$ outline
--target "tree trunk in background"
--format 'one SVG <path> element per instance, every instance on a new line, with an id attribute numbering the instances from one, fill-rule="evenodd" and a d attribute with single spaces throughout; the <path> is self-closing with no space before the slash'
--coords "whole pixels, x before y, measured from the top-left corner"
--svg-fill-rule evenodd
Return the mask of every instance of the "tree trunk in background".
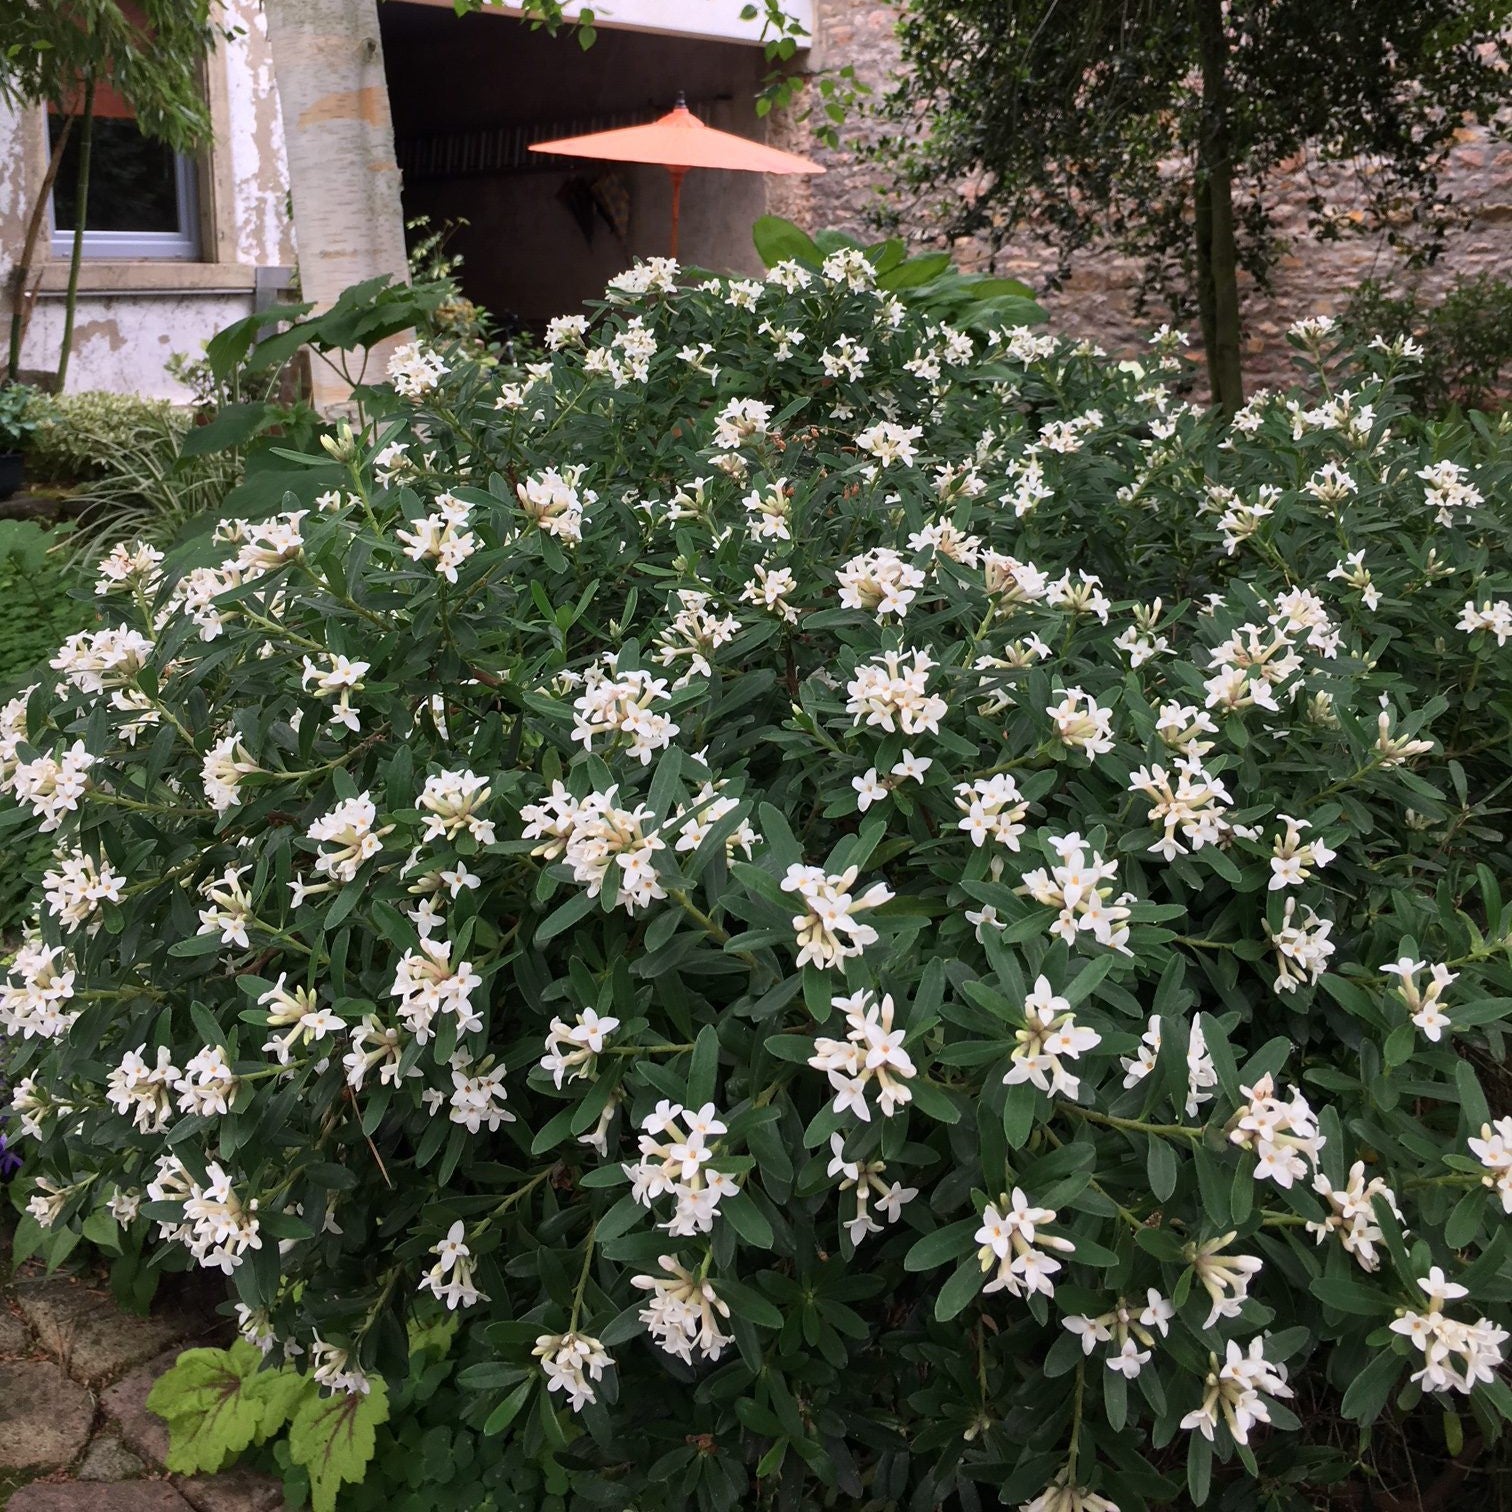
<path id="1" fill-rule="evenodd" d="M 376 0 L 264 0 L 284 128 L 301 295 L 323 310 L 348 286 L 384 273 L 407 281 L 404 222 Z M 312 361 L 313 399 L 323 410 L 347 401 L 351 389 L 319 359 Z M 388 352 L 401 336 L 368 353 L 367 379 L 382 379 Z"/>
<path id="2" fill-rule="evenodd" d="M 1233 166 L 1228 128 L 1229 110 L 1222 0 L 1195 0 L 1202 89 L 1196 196 L 1196 228 L 1199 299 L 1212 399 L 1223 414 L 1233 414 L 1244 402 L 1240 350 L 1240 320 L 1237 275 L 1238 264 L 1232 201 Z"/>
<path id="3" fill-rule="evenodd" d="M 74 230 L 56 387 L 59 394 L 65 390 L 75 322 L 84 233 L 86 228 L 96 82 L 92 72 L 86 80 L 79 123 L 79 156 L 74 209 Z"/>
<path id="4" fill-rule="evenodd" d="M 35 259 L 36 247 L 46 218 L 48 203 L 74 123 L 74 116 L 65 114 L 62 118 L 57 141 L 53 146 L 42 182 L 33 204 L 21 250 L 12 277 L 14 284 L 14 300 L 11 314 L 7 368 L 7 379 L 14 383 L 18 378 L 22 350 L 31 312 L 27 289 Z"/>

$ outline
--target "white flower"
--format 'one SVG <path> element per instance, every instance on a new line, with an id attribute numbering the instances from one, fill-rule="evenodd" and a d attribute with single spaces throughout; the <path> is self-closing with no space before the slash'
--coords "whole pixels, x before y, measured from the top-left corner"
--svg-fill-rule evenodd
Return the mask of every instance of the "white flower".
<path id="1" fill-rule="evenodd" d="M 30 761 L 19 761 L 3 784 L 22 805 L 30 809 L 39 818 L 38 832 L 47 833 L 59 828 L 67 814 L 76 813 L 89 785 L 88 773 L 97 758 L 90 754 L 82 741 L 76 741 L 59 755 L 45 753 Z"/>
<path id="2" fill-rule="evenodd" d="M 1046 1252 L 1073 1253 L 1076 1247 L 1071 1240 L 1041 1232 L 1058 1217 L 1054 1210 L 1031 1205 L 1022 1189 L 1015 1187 L 1010 1197 L 1006 1194 L 984 1208 L 981 1226 L 975 1237 L 982 1272 L 997 1271 L 983 1288 L 985 1294 L 1004 1289 L 1016 1297 L 1027 1297 L 1038 1292 L 1051 1297 L 1055 1289 L 1051 1277 L 1061 1269 L 1061 1263 Z"/>
<path id="3" fill-rule="evenodd" d="M 935 664 L 928 654 L 921 650 L 883 651 L 880 660 L 858 666 L 847 686 L 847 712 L 853 715 L 856 723 L 912 735 L 927 732 L 939 734 L 939 722 L 949 711 L 944 699 L 927 691 L 928 672 Z"/>
<path id="4" fill-rule="evenodd" d="M 647 766 L 655 753 L 669 746 L 680 728 L 669 716 L 652 711 L 651 703 L 671 697 L 670 683 L 640 669 L 618 670 L 617 659 L 612 655 L 586 669 L 582 693 L 574 700 L 573 739 L 581 741 L 586 751 L 591 751 L 596 740 L 606 739 L 612 743 L 624 738 L 630 753 Z"/>
<path id="5" fill-rule="evenodd" d="M 1495 636 L 1498 647 L 1504 646 L 1512 636 L 1512 601 L 1485 599 L 1478 607 L 1473 600 L 1466 602 L 1456 627 L 1470 634 L 1483 633 Z"/>
<path id="6" fill-rule="evenodd" d="M 429 815 L 424 840 L 453 839 L 465 829 L 481 846 L 495 843 L 495 824 L 479 817 L 478 812 L 492 795 L 488 779 L 463 768 L 459 771 L 442 771 L 428 776 L 416 806 Z"/>
<path id="7" fill-rule="evenodd" d="M 1294 1394 L 1287 1385 L 1285 1368 L 1266 1361 L 1263 1354 L 1264 1340 L 1256 1336 L 1245 1352 L 1234 1339 L 1227 1342 L 1224 1363 L 1220 1366 L 1217 1355 L 1211 1355 L 1202 1403 L 1182 1418 L 1180 1427 L 1201 1432 L 1210 1441 L 1220 1420 L 1225 1422 L 1237 1444 L 1248 1444 L 1250 1429 L 1257 1423 L 1270 1423 L 1269 1407 L 1265 1397 L 1288 1398 Z"/>
<path id="8" fill-rule="evenodd" d="M 1392 964 L 1381 968 L 1382 973 L 1397 978 L 1397 995 L 1409 1011 L 1412 1023 L 1421 1030 L 1430 1041 L 1437 1043 L 1453 1025 L 1443 1008 L 1441 997 L 1446 988 L 1459 978 L 1457 974 L 1441 963 L 1428 967 L 1426 962 L 1414 962 L 1407 955 Z M 1419 987 L 1418 974 L 1427 968 L 1431 976 L 1425 989 Z"/>
<path id="9" fill-rule="evenodd" d="M 1512 1115 L 1481 1126 L 1479 1138 L 1471 1137 L 1467 1142 L 1469 1150 L 1485 1168 L 1487 1173 L 1482 1179 L 1482 1184 L 1498 1193 L 1504 1212 L 1512 1216 Z"/>
<path id="10" fill-rule="evenodd" d="M 1133 954 L 1128 945 L 1131 896 L 1125 893 L 1112 902 L 1114 888 L 1098 885 L 1117 877 L 1117 862 L 1106 861 L 1098 851 L 1089 852 L 1080 835 L 1074 833 L 1049 842 L 1059 859 L 1059 864 L 1026 872 L 1016 893 L 1029 895 L 1035 902 L 1059 909 L 1058 916 L 1049 931 L 1071 945 L 1080 933 L 1090 933 L 1100 943 L 1124 954 Z"/>
<path id="11" fill-rule="evenodd" d="M 1257 1257 L 1246 1255 L 1230 1255 L 1225 1252 L 1237 1235 L 1233 1230 L 1216 1238 L 1186 1246 L 1185 1256 L 1213 1305 L 1203 1327 L 1211 1328 L 1221 1319 L 1238 1317 L 1253 1278 L 1263 1269 L 1263 1262 Z"/>
<path id="12" fill-rule="evenodd" d="M 1417 1281 L 1429 1304 L 1425 1314 L 1402 1309 L 1389 1328 L 1405 1337 L 1423 1354 L 1423 1365 L 1410 1379 L 1427 1391 L 1453 1390 L 1468 1394 L 1477 1384 L 1493 1382 L 1502 1367 L 1508 1332 L 1484 1317 L 1469 1324 L 1451 1317 L 1443 1310 L 1445 1303 L 1461 1300 L 1469 1294 L 1466 1286 L 1449 1281 L 1437 1265 Z"/>
<path id="13" fill-rule="evenodd" d="M 466 528 L 470 517 L 470 506 L 448 493 L 437 495 L 434 502 L 438 507 L 435 512 L 410 522 L 412 530 L 395 529 L 395 536 L 404 546 L 404 554 L 416 562 L 433 561 L 437 574 L 453 585 L 458 582 L 458 567 L 479 549 L 479 539 Z"/>
<path id="14" fill-rule="evenodd" d="M 581 488 L 581 482 L 586 469 L 579 465 L 559 470 L 551 467 L 516 484 L 516 493 L 523 511 L 531 522 L 544 533 L 571 544 L 581 542 L 585 509 L 598 501 L 595 490 Z"/>
<path id="15" fill-rule="evenodd" d="M 533 1353 L 540 1360 L 550 1391 L 563 1391 L 573 1411 L 578 1412 L 597 1400 L 591 1383 L 600 1380 L 605 1369 L 612 1365 L 612 1359 L 599 1340 L 575 1331 L 563 1335 L 543 1334 L 537 1337 Z"/>
<path id="16" fill-rule="evenodd" d="M 918 1073 L 904 1047 L 905 1031 L 894 1027 L 895 1006 L 891 994 L 879 998 L 868 989 L 846 996 L 832 998 L 832 1006 L 844 1012 L 848 1028 L 845 1040 L 817 1037 L 808 1066 L 826 1072 L 836 1095 L 833 1106 L 836 1113 L 852 1110 L 865 1122 L 871 1117 L 865 1093 L 874 1082 L 878 1105 L 884 1117 L 890 1117 L 913 1097 L 908 1082 Z"/>
<path id="17" fill-rule="evenodd" d="M 555 1085 L 560 1090 L 565 1080 L 592 1079 L 595 1075 L 597 1056 L 604 1048 L 605 1040 L 620 1027 L 620 1019 L 609 1016 L 601 1016 L 591 1007 L 581 1011 L 571 1026 L 558 1017 L 552 1019 L 546 1040 L 546 1054 L 538 1064 L 551 1074 Z"/>
<path id="18" fill-rule="evenodd" d="M 1267 887 L 1272 891 L 1300 885 L 1311 879 L 1315 871 L 1327 866 L 1337 854 L 1320 839 L 1303 842 L 1301 831 L 1311 827 L 1308 821 L 1280 814 L 1278 818 L 1287 826 L 1285 835 L 1276 837 L 1270 864 L 1272 873 Z"/>
<path id="19" fill-rule="evenodd" d="M 448 942 L 422 938 L 419 951 L 407 950 L 398 965 L 390 994 L 400 1000 L 399 1013 L 406 1029 L 423 1045 L 431 1036 L 436 1016 L 444 1011 L 457 1019 L 458 1034 L 482 1029 L 482 1021 L 472 1005 L 472 994 L 483 982 L 468 961 L 452 962 L 452 947 Z"/>
<path id="20" fill-rule="evenodd" d="M 860 954 L 879 938 L 875 929 L 857 920 L 855 915 L 890 901 L 894 894 L 885 883 L 875 883 L 857 897 L 849 892 L 859 873 L 855 866 L 837 874 L 827 874 L 820 868 L 796 864 L 790 865 L 781 885 L 784 890 L 799 894 L 807 911 L 792 918 L 798 949 L 796 964 L 800 969 L 811 962 L 821 969 L 831 969 Z"/>
<path id="21" fill-rule="evenodd" d="M 1201 1104 L 1211 1100 L 1218 1080 L 1216 1070 L 1206 1044 L 1204 1031 L 1199 1020 L 1193 1019 L 1188 1027 L 1186 1058 L 1188 1076 L 1185 1109 L 1187 1117 L 1195 1117 Z M 1137 1054 L 1134 1058 L 1120 1058 L 1125 1071 L 1124 1088 L 1132 1087 L 1145 1078 L 1155 1069 L 1162 1043 L 1162 1028 L 1159 1016 L 1151 1014 Z"/>
<path id="22" fill-rule="evenodd" d="M 674 1216 L 660 1227 L 677 1238 L 711 1232 L 722 1199 L 739 1191 L 738 1181 L 711 1165 L 716 1153 L 711 1142 L 727 1131 L 711 1102 L 694 1111 L 664 1099 L 642 1121 L 638 1144 L 640 1159 L 622 1167 L 630 1178 L 633 1200 L 649 1209 L 664 1194 L 674 1197 Z"/>
<path id="23" fill-rule="evenodd" d="M 618 785 L 603 793 L 592 793 L 579 802 L 560 782 L 554 782 L 552 792 L 540 803 L 522 807 L 523 838 L 541 840 L 531 854 L 553 859 L 564 854 L 577 882 L 586 886 L 590 897 L 597 897 L 607 883 L 615 884 L 615 903 L 631 914 L 666 896 L 655 865 L 655 854 L 667 847 L 655 829 L 655 816 L 643 804 L 630 811 L 617 806 Z"/>
<path id="24" fill-rule="evenodd" d="M 125 879 L 113 869 L 108 861 L 101 861 L 79 850 L 59 851 L 54 857 L 52 865 L 43 875 L 43 888 L 47 906 L 64 930 L 72 930 L 86 924 L 91 934 L 99 928 L 101 903 L 106 902 L 120 903 L 122 896 L 121 889 Z"/>
<path id="25" fill-rule="evenodd" d="M 916 444 L 921 438 L 923 433 L 920 427 L 907 427 L 881 420 L 856 435 L 856 444 L 863 451 L 876 458 L 881 467 L 888 467 L 895 462 L 906 467 L 913 466 L 917 458 Z"/>
<path id="26" fill-rule="evenodd" d="M 839 570 L 840 602 L 843 607 L 875 614 L 879 620 L 888 615 L 895 615 L 901 622 L 925 580 L 925 574 L 888 548 L 878 548 L 848 560 Z"/>
<path id="27" fill-rule="evenodd" d="M 1022 1006 L 1027 1026 L 1016 1031 L 1010 1067 L 1002 1079 L 1007 1086 L 1027 1082 L 1053 1096 L 1059 1094 L 1075 1101 L 1080 1089 L 1079 1078 L 1067 1072 L 1061 1060 L 1075 1060 L 1101 1042 L 1101 1036 L 1091 1029 L 1077 1024 L 1069 1000 L 1055 994 L 1048 979 L 1040 974 Z"/>
<path id="28" fill-rule="evenodd" d="M 1300 1091 L 1294 1088 L 1287 1102 L 1276 1096 L 1272 1077 L 1268 1074 L 1256 1081 L 1253 1087 L 1240 1087 L 1247 1102 L 1237 1110 L 1226 1128 L 1230 1142 L 1257 1155 L 1256 1178 L 1273 1180 L 1279 1187 L 1290 1188 L 1294 1182 L 1306 1178 L 1310 1166 L 1316 1166 L 1325 1140 L 1318 1129 L 1316 1117 Z"/>
<path id="29" fill-rule="evenodd" d="M 1345 1248 L 1368 1273 L 1378 1269 L 1380 1261 L 1375 1245 L 1385 1237 L 1377 1222 L 1373 1201 L 1378 1196 L 1384 1198 L 1400 1222 L 1404 1219 L 1394 1193 L 1379 1175 L 1366 1182 L 1364 1161 L 1356 1161 L 1351 1167 L 1347 1183 L 1337 1189 L 1322 1170 L 1314 1174 L 1313 1189 L 1328 1203 L 1330 1210 L 1324 1220 L 1307 1223 L 1306 1228 L 1321 1245 L 1330 1233 L 1338 1233 Z"/>
<path id="30" fill-rule="evenodd" d="M 1297 899 L 1288 896 L 1285 903 L 1282 925 L 1277 929 L 1264 920 L 1265 933 L 1276 951 L 1278 974 L 1273 985 L 1276 992 L 1292 992 L 1304 984 L 1317 984 L 1336 948 L 1329 938 L 1333 927 L 1332 921 L 1321 919 L 1309 905 L 1303 905 L 1300 919 L 1297 918 Z"/>
<path id="31" fill-rule="evenodd" d="M 418 398 L 435 389 L 449 370 L 448 365 L 437 353 L 424 347 L 420 342 L 409 342 L 396 348 L 389 360 L 387 370 L 389 378 L 400 395 L 410 399 Z"/>
<path id="32" fill-rule="evenodd" d="M 718 1318 L 730 1318 L 730 1306 L 719 1298 L 712 1283 L 684 1268 L 673 1255 L 658 1256 L 658 1264 L 665 1276 L 635 1275 L 631 1285 L 653 1293 L 648 1304 L 638 1315 L 659 1348 L 691 1364 L 695 1347 L 703 1358 L 716 1361 L 732 1339 L 720 1331 Z"/>
<path id="33" fill-rule="evenodd" d="M 318 853 L 315 870 L 337 883 L 348 883 L 354 880 L 363 864 L 382 850 L 382 837 L 391 832 L 392 824 L 375 829 L 376 808 L 369 794 L 365 792 L 340 801 L 331 812 L 316 819 L 306 832 L 307 838 L 318 843 L 335 845 L 336 849 Z"/>
<path id="34" fill-rule="evenodd" d="M 755 437 L 765 435 L 774 409 L 771 405 L 752 399 L 731 399 L 715 419 L 714 445 L 727 452 L 737 449 Z"/>
<path id="35" fill-rule="evenodd" d="M 1101 707 L 1093 696 L 1078 688 L 1065 689 L 1061 702 L 1046 709 L 1060 741 L 1069 748 L 1080 750 L 1089 757 L 1110 752 L 1114 747 L 1111 711 Z"/>
<path id="36" fill-rule="evenodd" d="M 1017 853 L 1020 840 L 1026 829 L 1023 821 L 1030 805 L 1023 799 L 1011 773 L 997 773 L 990 777 L 959 784 L 955 788 L 955 803 L 962 816 L 957 827 L 968 834 L 975 846 L 982 847 L 989 839 Z"/>

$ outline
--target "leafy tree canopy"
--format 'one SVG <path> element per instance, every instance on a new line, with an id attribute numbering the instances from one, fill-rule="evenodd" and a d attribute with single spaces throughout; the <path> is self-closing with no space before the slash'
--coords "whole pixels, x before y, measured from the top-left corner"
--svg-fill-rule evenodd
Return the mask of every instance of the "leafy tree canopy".
<path id="1" fill-rule="evenodd" d="M 1432 259 L 1455 217 L 1441 169 L 1465 120 L 1491 121 L 1508 99 L 1507 56 L 1502 34 L 1512 16 L 1505 0 L 1062 0 L 910 0 L 899 27 L 904 65 L 880 109 L 902 135 L 890 133 L 885 151 L 905 191 L 929 196 L 948 184 L 953 191 L 933 208 L 948 231 L 984 235 L 997 247 L 1026 222 L 1049 231 L 1060 252 L 1062 277 L 1076 252 L 1096 243 L 1142 260 L 1142 297 L 1157 293 L 1180 314 L 1204 302 L 1204 238 L 1214 234 L 1203 194 L 1232 187 L 1232 261 L 1263 286 L 1280 250 L 1275 211 L 1301 175 L 1311 231 L 1324 239 L 1381 230 L 1412 259 Z M 1213 280 L 1228 277 L 1219 225 Z"/>

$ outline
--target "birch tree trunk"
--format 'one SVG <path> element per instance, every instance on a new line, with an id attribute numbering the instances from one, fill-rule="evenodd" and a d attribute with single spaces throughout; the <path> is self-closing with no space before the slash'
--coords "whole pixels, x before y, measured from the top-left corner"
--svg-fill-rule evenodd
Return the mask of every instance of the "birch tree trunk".
<path id="1" fill-rule="evenodd" d="M 328 307 L 345 287 L 381 274 L 407 280 L 403 214 L 376 0 L 264 0 L 284 130 L 301 294 L 320 308 Z M 312 363 L 313 400 L 322 410 L 343 404 L 349 397 L 350 385 L 318 360 Z M 401 336 L 368 352 L 367 379 L 381 377 L 388 352 Z"/>

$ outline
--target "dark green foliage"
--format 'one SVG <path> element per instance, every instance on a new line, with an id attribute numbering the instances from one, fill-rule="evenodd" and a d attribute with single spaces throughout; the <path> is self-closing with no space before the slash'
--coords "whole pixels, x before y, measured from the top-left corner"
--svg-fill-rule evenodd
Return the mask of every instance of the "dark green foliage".
<path id="1" fill-rule="evenodd" d="M 1411 391 L 1415 410 L 1422 415 L 1438 414 L 1449 408 L 1492 410 L 1506 407 L 1512 392 L 1512 281 L 1491 275 L 1457 278 L 1437 304 L 1428 302 L 1416 290 L 1394 295 L 1378 280 L 1368 280 L 1358 288 L 1342 318 L 1350 337 L 1362 345 L 1378 336 L 1388 341 L 1400 334 L 1415 337 L 1422 346 L 1421 376 Z"/>

